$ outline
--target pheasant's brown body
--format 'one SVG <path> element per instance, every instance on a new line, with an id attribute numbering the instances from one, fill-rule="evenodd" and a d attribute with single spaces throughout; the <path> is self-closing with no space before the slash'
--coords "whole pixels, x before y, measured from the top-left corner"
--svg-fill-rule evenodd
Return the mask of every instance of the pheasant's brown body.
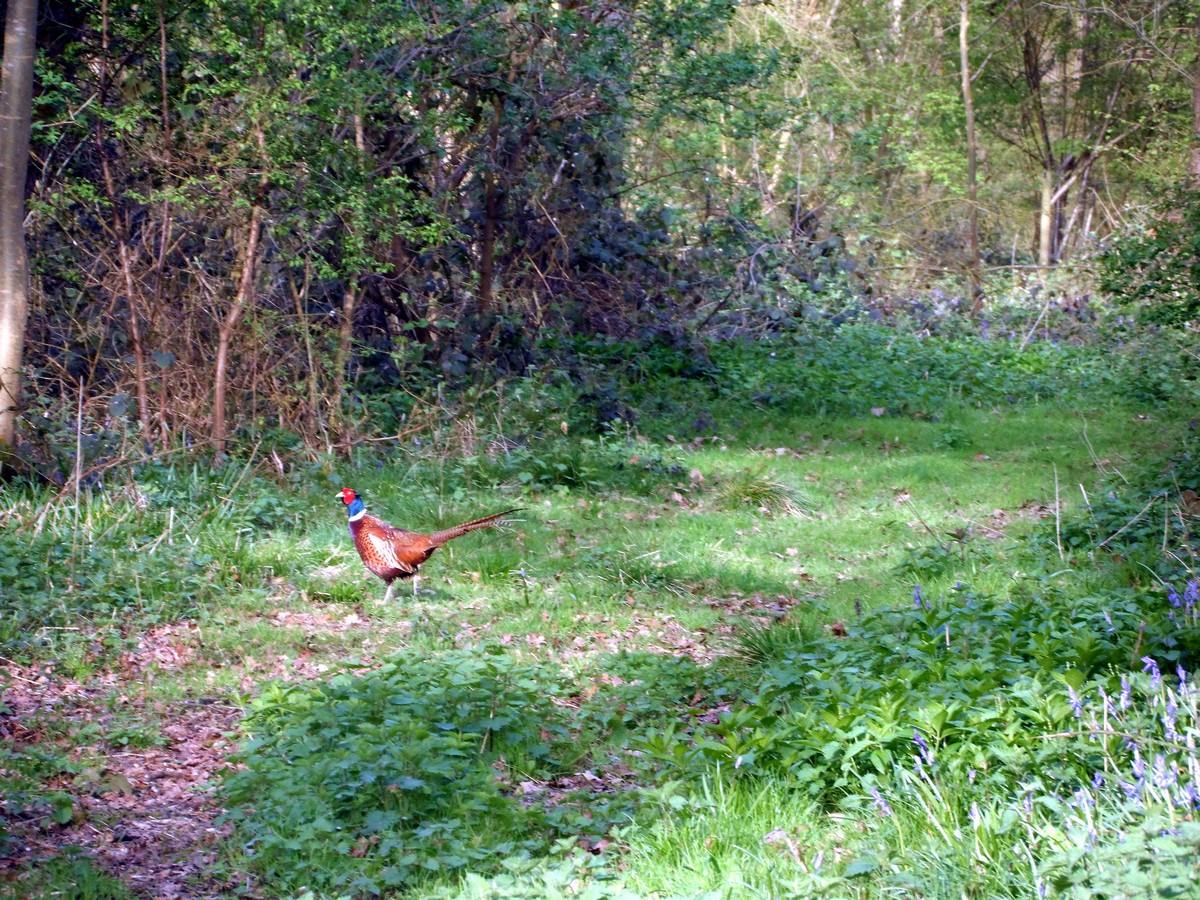
<path id="1" fill-rule="evenodd" d="M 415 576 L 420 566 L 444 543 L 473 531 L 498 525 L 504 517 L 519 510 L 511 509 L 467 522 L 428 535 L 393 527 L 379 519 L 366 513 L 360 498 L 351 489 L 344 489 L 339 496 L 348 507 L 350 532 L 357 550 L 365 566 L 388 585 L 387 598 L 396 580 Z"/>

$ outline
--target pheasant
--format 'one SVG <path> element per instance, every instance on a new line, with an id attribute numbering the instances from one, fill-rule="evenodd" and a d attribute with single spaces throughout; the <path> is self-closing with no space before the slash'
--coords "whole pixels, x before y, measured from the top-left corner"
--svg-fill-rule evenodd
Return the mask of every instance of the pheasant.
<path id="1" fill-rule="evenodd" d="M 377 518 L 367 514 L 361 497 L 352 489 L 345 488 L 336 495 L 347 507 L 349 529 L 358 552 L 367 569 L 382 579 L 387 585 L 384 602 L 389 602 L 396 580 L 414 577 L 414 595 L 416 591 L 415 577 L 419 567 L 441 546 L 447 542 L 475 530 L 500 525 L 503 517 L 520 510 L 515 508 L 460 524 L 428 535 L 395 528 Z"/>

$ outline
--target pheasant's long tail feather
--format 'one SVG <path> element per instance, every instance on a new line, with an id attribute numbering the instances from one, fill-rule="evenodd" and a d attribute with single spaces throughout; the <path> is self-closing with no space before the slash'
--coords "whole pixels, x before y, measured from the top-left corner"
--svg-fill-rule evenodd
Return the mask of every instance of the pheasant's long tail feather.
<path id="1" fill-rule="evenodd" d="M 428 537 L 434 547 L 440 546 L 450 540 L 479 529 L 498 526 L 503 518 L 515 512 L 519 512 L 522 508 L 513 508 L 505 511 L 487 516 L 440 531 L 433 533 Z"/>

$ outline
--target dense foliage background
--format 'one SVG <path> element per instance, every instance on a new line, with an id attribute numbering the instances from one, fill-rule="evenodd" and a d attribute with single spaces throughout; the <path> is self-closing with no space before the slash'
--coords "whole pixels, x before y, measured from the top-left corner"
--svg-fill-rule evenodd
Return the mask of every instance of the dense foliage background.
<path id="1" fill-rule="evenodd" d="M 1197 282 L 1186 249 L 1129 293 L 1122 282 L 1173 240 L 1177 210 L 1196 208 L 1187 191 L 1156 207 L 1169 185 L 1184 184 L 1193 153 L 1190 143 L 1195 13 L 1187 3 L 989 4 L 652 2 L 538 4 L 425 0 L 416 4 L 126 1 L 41 4 L 28 226 L 34 273 L 23 455 L 48 478 L 67 477 L 55 446 L 80 417 L 90 431 L 131 426 L 145 447 L 249 445 L 286 434 L 313 448 L 348 447 L 363 437 L 395 432 L 428 394 L 562 360 L 580 337 L 683 349 L 696 339 L 751 337 L 799 317 L 912 314 L 921 319 L 993 306 L 998 297 L 1093 316 L 1087 261 L 1111 246 L 1119 261 L 1105 287 L 1153 307 Z M 1168 302 L 1167 321 L 1191 321 L 1195 304 Z M 963 101 L 969 95 L 976 125 L 968 136 Z"/>

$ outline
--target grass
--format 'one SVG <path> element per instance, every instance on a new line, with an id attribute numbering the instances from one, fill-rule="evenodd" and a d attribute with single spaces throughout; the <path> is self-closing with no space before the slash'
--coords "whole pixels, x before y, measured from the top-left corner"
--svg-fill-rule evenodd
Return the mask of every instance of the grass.
<path id="1" fill-rule="evenodd" d="M 362 460 L 292 472 L 285 484 L 251 464 L 212 475 L 199 469 L 145 469 L 121 485 L 81 492 L 78 504 L 29 489 L 4 494 L 7 558 L 0 576 L 22 597 L 12 625 L 0 632 L 0 654 L 21 672 L 46 671 L 52 684 L 82 684 L 76 719 L 25 705 L 16 710 L 29 748 L 71 754 L 77 742 L 128 752 L 171 749 L 165 726 L 193 701 L 242 705 L 271 679 L 314 685 L 353 659 L 372 669 L 398 650 L 415 659 L 452 659 L 451 651 L 490 649 L 575 685 L 559 702 L 574 711 L 597 771 L 641 745 L 643 798 L 604 820 L 606 852 L 592 862 L 573 853 L 571 835 L 602 828 L 552 816 L 530 828 L 546 836 L 545 855 L 510 860 L 504 873 L 459 882 L 460 867 L 410 880 L 406 896 L 553 896 L 581 879 L 596 896 L 746 897 L 911 891 L 926 896 L 969 896 L 981 865 L 1009 867 L 990 882 L 993 897 L 1035 889 L 1036 870 L 1013 876 L 1012 841 L 984 861 L 961 807 L 940 800 L 947 821 L 934 825 L 926 811 L 930 787 L 884 765 L 848 763 L 838 787 L 815 794 L 766 760 L 794 752 L 736 723 L 740 705 L 791 734 L 765 685 L 782 697 L 807 645 L 877 625 L 877 611 L 912 608 L 915 588 L 927 598 L 985 597 L 999 609 L 1045 590 L 1065 599 L 1153 583 L 1128 560 L 1094 566 L 1064 543 L 1063 520 L 1088 518 L 1098 480 L 1172 450 L 1176 425 L 1162 408 L 1124 402 L 1099 405 L 1086 398 L 1004 406 L 938 402 L 939 411 L 811 415 L 739 405 L 695 440 L 627 434 L 604 439 L 556 438 L 542 446 L 456 458 L 405 451 L 381 468 Z M 363 493 L 373 514 L 418 531 L 514 505 L 527 507 L 519 522 L 499 532 L 468 535 L 426 564 L 416 597 L 405 587 L 383 608 L 383 584 L 365 573 L 353 552 L 333 490 L 346 484 Z M 62 872 L 85 863 L 60 857 L 30 858 L 21 875 L 63 883 Z M 911 723 L 875 746 L 907 765 Z M 77 802 L 74 823 L 38 825 L 41 835 L 74 838 L 87 816 Z M 91 726 L 82 711 L 117 708 L 121 712 Z M 663 668 L 664 654 L 693 658 L 693 668 Z M 875 786 L 896 814 L 885 817 L 865 786 Z M 361 854 L 324 847 L 327 865 Z M 47 775 L 45 789 L 72 790 L 61 775 Z M 231 843 L 230 872 L 247 862 Z M 727 717 L 707 739 L 702 723 Z M 531 751 L 513 744 L 508 765 Z M 727 760 L 739 740 L 750 750 Z M 271 874 L 258 889 L 272 896 Z"/>

